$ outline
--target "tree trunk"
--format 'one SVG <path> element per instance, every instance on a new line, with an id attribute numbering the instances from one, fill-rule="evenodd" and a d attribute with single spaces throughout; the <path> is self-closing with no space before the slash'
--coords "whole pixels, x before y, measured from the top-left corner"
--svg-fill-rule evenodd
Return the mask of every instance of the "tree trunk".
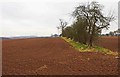
<path id="1" fill-rule="evenodd" d="M 92 47 L 93 45 L 93 41 L 95 30 L 95 23 L 92 28 L 92 33 L 90 35 L 89 46 Z"/>

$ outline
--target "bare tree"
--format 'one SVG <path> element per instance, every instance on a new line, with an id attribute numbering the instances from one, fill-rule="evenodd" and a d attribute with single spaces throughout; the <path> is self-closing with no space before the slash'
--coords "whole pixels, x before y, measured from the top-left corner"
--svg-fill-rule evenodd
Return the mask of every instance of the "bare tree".
<path id="1" fill-rule="evenodd" d="M 90 47 L 94 44 L 93 43 L 95 37 L 102 29 L 107 28 L 109 28 L 107 27 L 111 24 L 109 23 L 114 20 L 114 16 L 113 15 L 106 17 L 108 16 L 104 16 L 102 12 L 103 6 L 101 5 L 97 2 L 93 1 L 94 2 L 89 3 L 86 5 L 80 5 L 77 7 L 76 8 L 73 13 L 72 15 L 76 18 L 81 18 L 81 17 L 86 19 L 87 26 L 86 30 L 87 29 L 89 36 L 89 42 L 88 43 Z"/>
<path id="2" fill-rule="evenodd" d="M 63 19 L 58 19 L 60 20 L 60 24 L 59 28 L 60 28 L 62 32 L 61 35 L 64 36 L 64 28 L 66 27 L 67 23 L 68 22 L 61 20 Z"/>

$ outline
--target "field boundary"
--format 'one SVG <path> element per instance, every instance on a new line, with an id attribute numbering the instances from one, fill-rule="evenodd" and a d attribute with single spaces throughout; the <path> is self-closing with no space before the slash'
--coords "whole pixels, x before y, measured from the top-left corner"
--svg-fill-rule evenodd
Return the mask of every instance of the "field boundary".
<path id="1" fill-rule="evenodd" d="M 110 55 L 118 56 L 118 52 L 114 52 L 109 49 L 98 46 L 95 46 L 91 48 L 90 49 L 87 45 L 79 43 L 80 42 L 76 42 L 69 38 L 64 37 L 60 37 L 67 42 L 74 48 L 80 52 L 99 52 Z"/>

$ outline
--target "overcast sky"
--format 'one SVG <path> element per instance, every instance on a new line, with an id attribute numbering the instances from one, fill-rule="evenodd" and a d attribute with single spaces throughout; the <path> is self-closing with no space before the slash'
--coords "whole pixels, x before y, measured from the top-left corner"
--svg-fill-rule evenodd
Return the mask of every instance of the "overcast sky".
<path id="1" fill-rule="evenodd" d="M 32 35 L 33 36 L 48 36 L 55 33 L 58 33 L 57 28 L 55 27 L 59 26 L 59 19 L 63 19 L 69 23 L 69 25 L 72 23 L 73 19 L 72 19 L 70 14 L 74 9 L 75 7 L 79 5 L 79 3 L 91 2 L 93 0 L 0 0 L 0 36 L 28 36 Z M 104 30 L 103 33 L 108 33 L 109 31 L 113 31 L 117 29 L 118 27 L 118 18 L 117 20 L 118 14 L 118 1 L 120 0 L 95 0 L 93 1 L 97 1 L 101 4 L 104 5 L 104 13 L 105 15 L 109 14 L 110 11 L 114 12 L 115 17 L 116 15 L 116 21 L 112 22 L 109 30 L 108 31 Z"/>

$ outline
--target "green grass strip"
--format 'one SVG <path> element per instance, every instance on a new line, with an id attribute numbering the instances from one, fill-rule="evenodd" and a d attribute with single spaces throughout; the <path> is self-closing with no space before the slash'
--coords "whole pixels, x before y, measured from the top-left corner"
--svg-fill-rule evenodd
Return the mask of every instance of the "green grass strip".
<path id="1" fill-rule="evenodd" d="M 63 39 L 71 45 L 77 50 L 80 52 L 100 52 L 105 54 L 114 55 L 118 55 L 118 52 L 114 52 L 108 49 L 98 46 L 96 46 L 89 48 L 88 45 L 82 44 L 78 42 L 76 42 L 69 38 L 68 40 L 66 37 L 60 37 Z"/>

